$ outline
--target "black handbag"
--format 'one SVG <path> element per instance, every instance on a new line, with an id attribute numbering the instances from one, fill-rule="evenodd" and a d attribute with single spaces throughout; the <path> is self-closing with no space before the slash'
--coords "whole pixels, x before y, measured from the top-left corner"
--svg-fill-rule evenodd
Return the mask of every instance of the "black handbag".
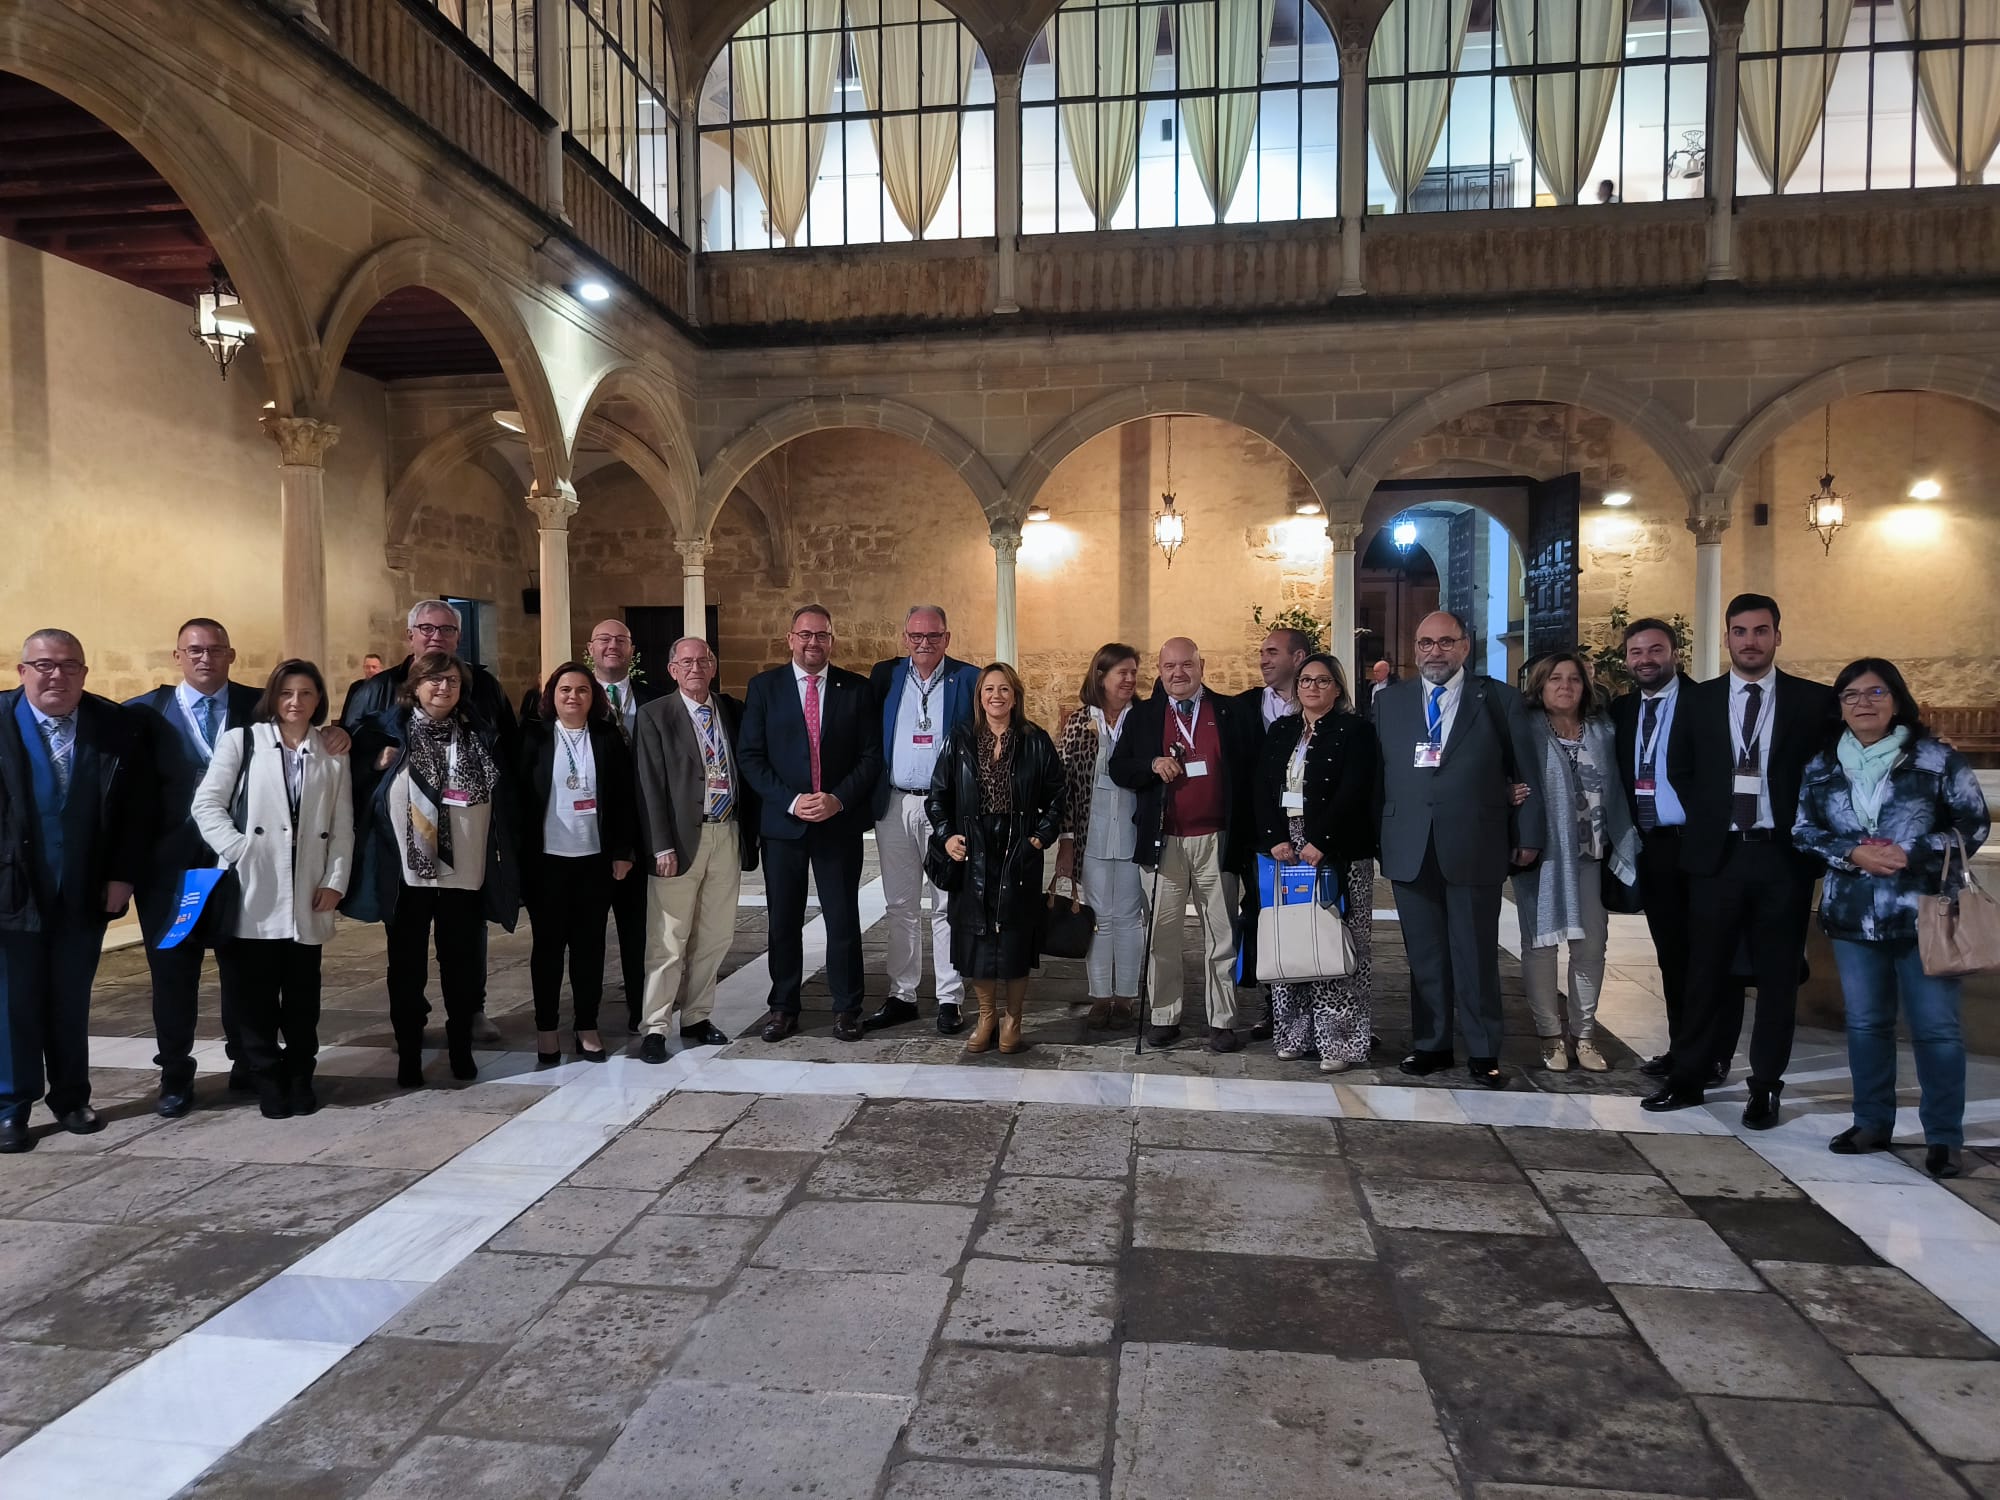
<path id="1" fill-rule="evenodd" d="M 934 830 L 927 844 L 924 859 L 925 872 L 934 888 L 941 893 L 950 894 L 958 892 L 963 885 L 966 862 L 952 859 L 946 851 L 946 834 Z"/>
<path id="2" fill-rule="evenodd" d="M 1642 893 L 1637 881 L 1627 882 L 1616 875 L 1609 862 L 1605 861 L 1601 867 L 1601 903 L 1608 914 L 1640 915 L 1644 910 Z"/>
<path id="3" fill-rule="evenodd" d="M 1096 931 L 1097 919 L 1094 909 L 1082 901 L 1080 888 L 1072 878 L 1058 875 L 1051 882 L 1046 895 L 1047 905 L 1039 949 L 1044 956 L 1071 959 L 1084 959 Z M 1070 889 L 1066 900 L 1058 894 L 1058 887 L 1066 885 Z"/>

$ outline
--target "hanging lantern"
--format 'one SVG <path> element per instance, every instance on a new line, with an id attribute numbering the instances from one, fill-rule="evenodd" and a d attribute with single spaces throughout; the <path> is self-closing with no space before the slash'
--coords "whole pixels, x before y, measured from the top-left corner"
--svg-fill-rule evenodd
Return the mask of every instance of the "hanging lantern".
<path id="1" fill-rule="evenodd" d="M 1418 532 L 1416 523 L 1406 517 L 1396 522 L 1391 533 L 1391 538 L 1394 544 L 1400 551 L 1407 553 L 1416 543 Z"/>
<path id="2" fill-rule="evenodd" d="M 1826 414 L 1823 456 L 1823 470 L 1818 491 L 1807 499 L 1808 528 L 1822 541 L 1824 552 L 1830 555 L 1830 547 L 1835 535 L 1846 526 L 1845 506 L 1847 498 L 1835 490 L 1830 460 L 1830 406 Z"/>
<path id="3" fill-rule="evenodd" d="M 222 378 L 226 380 L 228 367 L 255 330 L 247 311 L 220 263 L 211 263 L 211 288 L 197 295 L 195 301 L 197 321 L 190 331 L 208 350 L 217 363 Z"/>
<path id="4" fill-rule="evenodd" d="M 1172 417 L 1167 418 L 1166 450 L 1166 488 L 1162 495 L 1162 509 L 1153 516 L 1153 537 L 1170 567 L 1175 553 L 1184 542 L 1186 533 L 1184 516 L 1175 509 L 1176 497 L 1173 491 L 1172 468 Z"/>

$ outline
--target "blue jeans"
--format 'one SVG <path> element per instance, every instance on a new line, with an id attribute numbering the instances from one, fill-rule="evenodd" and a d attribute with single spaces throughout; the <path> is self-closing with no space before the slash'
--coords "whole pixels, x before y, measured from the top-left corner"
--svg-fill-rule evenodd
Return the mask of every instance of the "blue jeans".
<path id="1" fill-rule="evenodd" d="M 1893 1132 L 1896 1112 L 1896 1021 L 1899 996 L 1909 1025 L 1920 1093 L 1919 1115 L 1927 1144 L 1962 1147 L 1965 1094 L 1965 1053 L 1960 1025 L 1960 980 L 1925 975 L 1914 939 L 1897 942 L 1831 940 L 1843 992 L 1856 1124 L 1870 1131 Z"/>

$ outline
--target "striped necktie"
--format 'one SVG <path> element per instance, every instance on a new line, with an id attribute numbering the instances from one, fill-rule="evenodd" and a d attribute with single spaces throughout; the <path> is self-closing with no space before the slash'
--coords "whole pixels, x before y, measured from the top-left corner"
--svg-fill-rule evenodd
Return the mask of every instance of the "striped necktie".
<path id="1" fill-rule="evenodd" d="M 214 749 L 217 733 L 218 704 L 214 697 L 202 697 L 199 702 L 199 728 L 206 746 L 210 751 Z"/>
<path id="2" fill-rule="evenodd" d="M 706 777 L 705 820 L 720 821 L 725 817 L 733 803 L 733 796 L 727 780 L 721 747 L 715 731 L 713 707 L 707 703 L 695 707 L 702 738 Z"/>
<path id="3" fill-rule="evenodd" d="M 59 796 L 66 799 L 72 775 L 75 721 L 73 716 L 45 720 L 40 724 L 56 781 Z"/>

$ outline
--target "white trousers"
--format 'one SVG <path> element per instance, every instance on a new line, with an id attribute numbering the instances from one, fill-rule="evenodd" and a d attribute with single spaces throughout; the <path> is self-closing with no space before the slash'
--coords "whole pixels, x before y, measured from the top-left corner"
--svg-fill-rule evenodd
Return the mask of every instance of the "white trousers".
<path id="1" fill-rule="evenodd" d="M 1183 956 L 1186 906 L 1192 897 L 1203 933 L 1204 981 L 1208 1025 L 1218 1028 L 1234 1027 L 1236 1019 L 1230 905 L 1226 897 L 1220 861 L 1221 835 L 1214 834 L 1188 838 L 1168 836 L 1163 839 L 1151 936 L 1151 1016 L 1154 1025 L 1177 1025 L 1183 1009 Z"/>
<path id="2" fill-rule="evenodd" d="M 930 920 L 936 998 L 941 1004 L 961 1004 L 963 983 L 951 960 L 951 940 L 944 899 L 930 883 L 922 865 L 931 830 L 923 794 L 892 790 L 888 813 L 876 826 L 877 847 L 886 910 L 887 936 L 887 969 L 891 997 L 915 1002 L 923 973 L 921 930 L 924 921 L 923 896 L 929 891 L 933 908 Z"/>
<path id="3" fill-rule="evenodd" d="M 1609 918 L 1601 902 L 1601 862 L 1582 858 L 1578 863 L 1579 917 L 1584 936 L 1567 940 L 1567 1006 L 1557 989 L 1560 943 L 1537 947 L 1526 946 L 1534 920 L 1531 906 L 1516 901 L 1523 933 L 1522 966 L 1524 984 L 1538 1036 L 1545 1039 L 1567 1034 L 1577 1040 L 1592 1037 L 1606 963 Z M 1552 878 L 1545 869 L 1541 878 Z"/>
<path id="4" fill-rule="evenodd" d="M 670 1015 L 679 1003 L 683 1028 L 709 1019 L 713 1010 L 718 971 L 733 938 L 742 877 L 739 829 L 734 822 L 703 825 L 688 869 L 670 878 L 648 876 L 649 909 L 642 1034 L 668 1034 Z"/>
<path id="5" fill-rule="evenodd" d="M 1144 872 L 1129 858 L 1099 859 L 1087 853 L 1082 863 L 1081 883 L 1084 900 L 1096 912 L 1097 928 L 1088 950 L 1086 964 L 1089 996 L 1093 999 L 1137 997 L 1148 938 L 1144 900 Z"/>

